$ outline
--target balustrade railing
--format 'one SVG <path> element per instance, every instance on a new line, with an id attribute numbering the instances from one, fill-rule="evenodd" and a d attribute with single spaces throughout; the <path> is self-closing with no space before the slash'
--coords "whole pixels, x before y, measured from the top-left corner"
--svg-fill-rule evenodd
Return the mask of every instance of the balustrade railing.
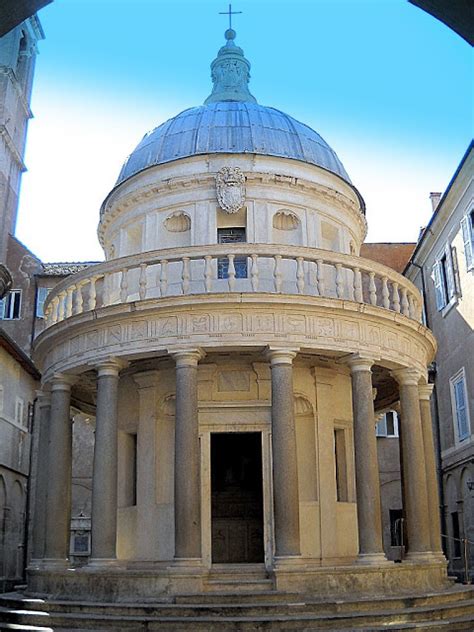
<path id="1" fill-rule="evenodd" d="M 390 310 L 419 321 L 421 317 L 421 297 L 416 287 L 404 277 L 390 268 L 366 259 L 319 249 L 270 245 L 258 245 L 245 243 L 169 249 L 124 257 L 93 266 L 62 281 L 52 290 L 45 304 L 46 327 L 73 316 L 111 305 L 190 294 L 253 292 L 294 294 L 352 301 Z M 247 257 L 247 266 L 235 265 L 237 261 Z M 226 265 L 218 265 L 224 260 Z"/>

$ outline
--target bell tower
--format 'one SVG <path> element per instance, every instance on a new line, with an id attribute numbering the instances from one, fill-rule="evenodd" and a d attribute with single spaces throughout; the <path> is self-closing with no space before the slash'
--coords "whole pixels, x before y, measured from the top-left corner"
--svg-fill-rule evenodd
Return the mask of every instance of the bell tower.
<path id="1" fill-rule="evenodd" d="M 25 171 L 24 156 L 28 121 L 32 116 L 30 105 L 31 94 L 38 41 L 45 38 L 38 18 L 34 15 L 0 38 L 0 265 L 6 262 L 6 254 L 9 235 L 14 233 L 16 223 L 21 175 Z"/>

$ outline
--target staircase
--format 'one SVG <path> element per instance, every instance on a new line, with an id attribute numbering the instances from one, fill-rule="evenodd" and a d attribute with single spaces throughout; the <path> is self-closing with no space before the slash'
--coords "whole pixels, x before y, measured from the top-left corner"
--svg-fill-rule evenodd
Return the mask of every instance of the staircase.
<path id="1" fill-rule="evenodd" d="M 214 631 L 222 632 L 272 630 L 303 630 L 307 631 L 330 630 L 345 632 L 356 630 L 373 631 L 425 629 L 430 632 L 454 632 L 474 629 L 474 587 L 456 586 L 442 592 L 420 595 L 334 599 L 319 600 L 314 596 L 275 592 L 260 585 L 258 589 L 229 591 L 229 584 L 224 584 L 226 590 L 170 597 L 165 601 L 149 603 L 101 603 L 31 599 L 19 593 L 0 594 L 0 630 L 15 630 L 43 632 L 93 632 L 108 630 L 115 632 L 130 631 L 150 632 L 157 631 L 175 632 Z"/>

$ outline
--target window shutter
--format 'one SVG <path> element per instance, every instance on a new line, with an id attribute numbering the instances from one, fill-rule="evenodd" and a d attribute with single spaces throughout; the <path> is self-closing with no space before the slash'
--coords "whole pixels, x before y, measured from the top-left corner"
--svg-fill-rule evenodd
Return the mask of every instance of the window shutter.
<path id="1" fill-rule="evenodd" d="M 0 320 L 4 319 L 4 313 L 5 303 L 5 299 L 1 299 L 0 302 Z"/>
<path id="2" fill-rule="evenodd" d="M 468 214 L 467 216 L 463 217 L 461 221 L 461 225 L 464 245 L 464 249 L 466 260 L 466 266 L 469 271 L 473 266 L 473 237 L 471 233 L 470 218 Z"/>
<path id="3" fill-rule="evenodd" d="M 457 420 L 459 439 L 462 440 L 469 436 L 469 431 L 466 408 L 464 384 L 464 380 L 460 379 L 459 381 L 455 382 L 454 387 Z"/>
<path id="4" fill-rule="evenodd" d="M 444 293 L 444 288 L 442 284 L 441 274 L 440 267 L 440 263 L 438 260 L 434 265 L 432 271 L 432 276 L 434 284 L 435 289 L 436 305 L 438 310 L 442 309 L 446 303 Z"/>
<path id="5" fill-rule="evenodd" d="M 456 292 L 455 291 L 455 287 L 453 267 L 453 261 L 452 256 L 451 247 L 448 243 L 445 250 L 446 254 L 446 276 L 447 276 L 446 280 L 448 292 L 448 301 L 455 296 Z"/>

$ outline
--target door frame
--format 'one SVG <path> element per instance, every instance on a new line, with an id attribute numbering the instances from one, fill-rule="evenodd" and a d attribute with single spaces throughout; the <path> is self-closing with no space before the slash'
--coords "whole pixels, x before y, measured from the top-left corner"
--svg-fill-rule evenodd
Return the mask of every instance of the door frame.
<path id="1" fill-rule="evenodd" d="M 263 529 L 264 563 L 266 569 L 270 570 L 273 564 L 274 538 L 273 509 L 273 495 L 271 453 L 271 427 L 269 422 L 270 412 L 268 409 L 267 418 L 263 424 L 248 423 L 228 424 L 222 423 L 201 428 L 200 435 L 201 459 L 201 534 L 202 556 L 203 565 L 211 570 L 212 564 L 212 548 L 211 465 L 211 433 L 257 432 L 261 433 L 262 465 L 263 517 Z M 226 409 L 219 409 L 225 419 Z"/>

